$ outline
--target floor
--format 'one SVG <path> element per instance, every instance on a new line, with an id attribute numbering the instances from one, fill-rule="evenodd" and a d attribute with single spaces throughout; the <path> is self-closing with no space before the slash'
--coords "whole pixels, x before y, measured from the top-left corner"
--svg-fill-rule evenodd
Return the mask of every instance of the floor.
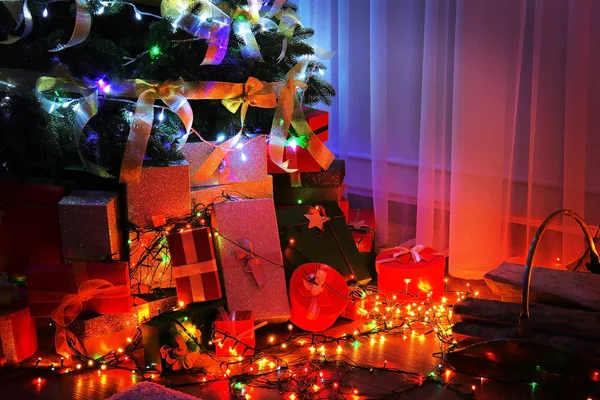
<path id="1" fill-rule="evenodd" d="M 146 373 L 146 378 L 191 395 L 206 399 L 352 399 L 492 399 L 600 399 L 599 386 L 571 385 L 561 382 L 547 381 L 536 383 L 504 384 L 480 377 L 462 375 L 444 367 L 440 354 L 440 344 L 433 334 L 403 336 L 388 334 L 384 341 L 361 338 L 357 344 L 351 340 L 342 340 L 330 343 L 324 348 L 324 358 L 320 349 L 316 352 L 310 350 L 310 343 L 284 348 L 270 346 L 269 337 L 287 338 L 290 334 L 286 323 L 280 326 L 268 326 L 257 332 L 257 347 L 264 347 L 264 358 L 276 356 L 290 364 L 280 370 L 258 362 L 251 374 L 261 376 L 252 386 L 243 378 L 251 366 L 245 362 L 229 364 L 204 356 L 204 367 L 209 373 L 161 376 Z M 54 372 L 32 368 L 41 356 L 40 366 L 59 365 L 60 359 L 51 353 L 53 342 L 52 330 L 39 335 L 39 352 L 23 364 L 26 368 L 0 370 L 0 399 L 103 399 L 132 386 L 144 378 L 132 373 L 133 365 L 123 364 L 123 369 L 91 370 L 58 375 Z M 414 237 L 413 209 L 405 205 L 393 210 L 390 231 L 391 240 L 401 243 Z M 448 299 L 456 298 L 456 292 L 468 291 L 484 298 L 495 298 L 482 281 L 463 281 L 450 277 L 446 287 Z M 289 379 L 282 383 L 277 383 L 281 376 L 306 367 L 317 368 L 324 376 L 312 376 L 311 387 L 302 388 L 297 380 Z M 357 330 L 366 331 L 365 323 L 340 320 L 324 334 L 338 338 Z M 229 386 L 229 380 L 222 377 L 226 372 L 243 384 L 243 391 Z M 352 198 L 354 206 L 368 207 L 368 199 Z M 142 356 L 139 349 L 136 356 Z"/>

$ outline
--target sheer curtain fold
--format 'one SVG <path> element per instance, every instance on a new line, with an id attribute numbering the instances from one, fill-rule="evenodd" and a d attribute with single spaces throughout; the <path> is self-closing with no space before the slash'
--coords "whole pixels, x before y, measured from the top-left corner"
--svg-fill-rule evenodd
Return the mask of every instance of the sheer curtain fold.
<path id="1" fill-rule="evenodd" d="M 592 51 L 600 45 L 600 2 L 589 0 L 517 0 L 495 1 L 467 0 L 298 0 L 303 22 L 316 28 L 318 42 L 338 52 L 326 76 L 335 84 L 339 94 L 330 109 L 331 136 L 329 147 L 347 162 L 347 181 L 350 193 L 373 194 L 379 243 L 395 244 L 394 225 L 414 224 L 417 242 L 435 247 L 449 254 L 449 273 L 464 278 L 478 278 L 505 260 L 523 262 L 532 236 L 543 218 L 558 208 L 570 208 L 583 215 L 592 225 L 600 224 L 600 174 L 596 174 L 595 158 L 600 150 L 600 114 L 592 111 L 600 107 L 600 52 Z M 535 263 L 558 268 L 574 259 L 584 248 L 581 235 L 569 220 L 555 222 L 545 236 Z M 416 210 L 414 218 L 396 215 L 398 202 Z"/>

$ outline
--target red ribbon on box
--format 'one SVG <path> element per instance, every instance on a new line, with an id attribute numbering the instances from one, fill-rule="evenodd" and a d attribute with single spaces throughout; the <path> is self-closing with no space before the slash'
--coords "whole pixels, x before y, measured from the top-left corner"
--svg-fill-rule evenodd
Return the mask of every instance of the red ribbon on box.
<path id="1" fill-rule="evenodd" d="M 303 329 L 311 331 L 320 331 L 330 327 L 345 309 L 348 301 L 348 289 L 345 279 L 335 270 L 329 266 L 321 263 L 309 263 L 301 266 L 295 270 L 290 281 L 291 322 Z"/>
<path id="2" fill-rule="evenodd" d="M 384 258 L 377 260 L 377 263 L 399 262 L 403 263 L 407 263 L 411 260 L 416 263 L 423 261 L 430 262 L 435 256 L 441 256 L 441 253 L 438 252 L 431 248 L 426 247 L 420 244 L 414 246 L 410 248 L 404 247 L 398 247 L 391 249 L 396 251 L 390 257 Z"/>
<path id="3" fill-rule="evenodd" d="M 222 297 L 221 285 L 219 279 L 213 244 L 209 228 L 201 228 L 181 232 L 169 235 L 167 237 L 173 268 L 173 272 L 179 300 L 186 304 L 218 299 Z"/>

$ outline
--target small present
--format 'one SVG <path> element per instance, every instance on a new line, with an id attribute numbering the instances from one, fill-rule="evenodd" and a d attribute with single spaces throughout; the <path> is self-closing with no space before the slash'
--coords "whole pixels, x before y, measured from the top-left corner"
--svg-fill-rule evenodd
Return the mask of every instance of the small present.
<path id="1" fill-rule="evenodd" d="M 108 314 L 129 312 L 132 305 L 128 264 L 123 262 L 113 263 L 84 263 L 64 264 L 29 268 L 27 276 L 27 286 L 29 293 L 29 304 L 32 317 L 45 317 L 52 316 L 61 305 L 68 295 L 78 295 L 78 300 L 82 305 L 82 309 L 89 313 Z M 66 308 L 71 311 L 74 307 Z M 70 314 L 66 317 L 75 317 Z"/>
<path id="2" fill-rule="evenodd" d="M 151 293 L 157 289 L 173 288 L 175 285 L 166 237 L 161 230 L 133 230 L 129 232 L 129 244 L 131 288 L 132 293 L 138 294 Z"/>
<path id="3" fill-rule="evenodd" d="M 222 297 L 222 293 L 213 245 L 212 235 L 209 228 L 199 228 L 171 234 L 167 236 L 178 299 L 185 305 L 191 303 L 218 299 Z"/>
<path id="4" fill-rule="evenodd" d="M 373 249 L 375 234 L 375 221 L 374 210 L 366 209 L 351 209 L 349 212 L 348 224 L 354 240 L 360 252 L 371 252 Z"/>
<path id="5" fill-rule="evenodd" d="M 220 310 L 213 325 L 215 332 L 213 341 L 215 345 L 215 351 L 217 356 L 222 357 L 228 357 L 249 356 L 254 354 L 255 342 L 255 330 L 259 328 L 254 323 L 254 317 L 252 311 L 240 311 L 228 312 Z"/>
<path id="6" fill-rule="evenodd" d="M 216 143 L 204 142 L 186 143 L 181 150 L 190 166 L 191 182 L 192 187 L 221 185 L 236 182 L 262 181 L 267 179 L 266 136 L 262 135 L 245 141 L 241 139 L 230 151 L 220 151 L 218 147 L 228 147 L 230 143 Z"/>
<path id="7" fill-rule="evenodd" d="M 52 185 L 32 183 L 20 183 L 1 180 L 0 185 L 0 271 L 6 271 L 12 275 L 21 277 L 25 276 L 28 267 L 35 265 L 54 265 L 62 262 L 61 236 L 58 212 L 58 204 L 64 195 L 64 188 Z"/>
<path id="8" fill-rule="evenodd" d="M 443 256 L 434 249 L 421 245 L 417 245 L 411 248 L 399 247 L 386 250 L 379 254 L 376 259 L 376 268 L 378 275 L 378 282 L 380 293 L 394 293 L 400 299 L 413 299 L 417 296 L 424 297 L 431 293 L 429 299 L 434 300 L 440 299 L 444 292 L 444 276 L 445 260 Z"/>
<path id="9" fill-rule="evenodd" d="M 269 175 L 266 179 L 260 181 L 236 182 L 224 185 L 218 185 L 192 188 L 190 197 L 193 205 L 198 205 L 207 206 L 216 202 L 220 202 L 233 197 L 247 199 L 273 198 L 273 177 Z"/>
<path id="10" fill-rule="evenodd" d="M 58 205 L 62 238 L 63 255 L 66 262 L 81 261 L 93 261 L 114 258 L 119 252 L 121 241 L 120 231 L 118 222 L 117 201 L 117 193 L 107 192 L 76 191 L 63 198 Z"/>
<path id="11" fill-rule="evenodd" d="M 299 266 L 294 272 L 290 281 L 291 322 L 300 328 L 308 331 L 317 332 L 331 327 L 347 306 L 348 300 L 348 287 L 345 280 L 336 270 L 325 264 L 312 262 Z"/>
<path id="12" fill-rule="evenodd" d="M 163 216 L 167 218 L 191 215 L 191 208 L 189 194 L 190 190 L 189 169 L 187 162 L 180 162 L 164 167 L 160 167 L 149 164 L 143 166 L 139 183 L 127 184 L 127 204 L 129 221 L 140 226 L 153 226 L 152 216 Z"/>
<path id="13" fill-rule="evenodd" d="M 126 347 L 128 343 L 127 338 L 133 338 L 136 333 L 136 328 L 144 322 L 161 313 L 170 311 L 177 306 L 177 298 L 174 291 L 161 298 L 152 294 L 133 298 L 133 306 L 128 313 L 95 316 L 79 317 L 68 326 L 69 331 L 74 334 L 83 353 L 95 359 L 99 358 L 116 349 Z"/>
<path id="14" fill-rule="evenodd" d="M 230 201 L 215 204 L 212 222 L 214 230 L 215 242 L 223 275 L 225 294 L 230 309 L 252 311 L 257 321 L 282 322 L 289 320 L 289 310 L 285 274 L 283 269 L 275 211 L 272 199 L 254 199 L 250 200 Z"/>
<path id="15" fill-rule="evenodd" d="M 308 262 L 319 262 L 333 267 L 343 276 L 346 281 L 356 281 L 362 284 L 367 284 L 371 279 L 368 269 L 367 260 L 359 253 L 353 240 L 341 210 L 335 204 L 325 204 L 317 206 L 302 206 L 290 207 L 277 210 L 277 219 L 281 236 L 281 243 L 286 274 L 288 280 L 299 266 Z"/>
<path id="16" fill-rule="evenodd" d="M 296 139 L 296 145 L 287 145 L 284 151 L 284 159 L 289 160 L 288 168 L 296 169 L 301 172 L 318 172 L 323 169 L 308 150 L 300 145 L 301 139 Z M 310 127 L 319 140 L 324 143 L 328 140 L 328 112 L 307 107 L 303 107 L 304 114 Z M 275 164 L 268 157 L 267 164 L 269 174 L 286 174 L 286 172 Z"/>
<path id="17" fill-rule="evenodd" d="M 203 366 L 200 360 L 200 353 L 207 348 L 212 336 L 212 324 L 218 313 L 218 309 L 225 306 L 224 298 L 212 301 L 187 305 L 184 309 L 160 314 L 142 324 L 142 341 L 144 349 L 145 364 L 164 372 L 191 369 Z"/>
<path id="18" fill-rule="evenodd" d="M 341 315 L 342 318 L 347 319 L 354 321 L 360 320 L 366 318 L 369 314 L 373 307 L 372 297 L 368 295 L 362 290 L 353 290 L 350 287 L 350 301 L 349 301 Z"/>
<path id="19" fill-rule="evenodd" d="M 35 321 L 31 318 L 29 307 L 25 305 L 22 304 L 0 310 L 0 359 L 7 363 L 19 363 L 34 354 L 37 349 L 37 335 Z"/>

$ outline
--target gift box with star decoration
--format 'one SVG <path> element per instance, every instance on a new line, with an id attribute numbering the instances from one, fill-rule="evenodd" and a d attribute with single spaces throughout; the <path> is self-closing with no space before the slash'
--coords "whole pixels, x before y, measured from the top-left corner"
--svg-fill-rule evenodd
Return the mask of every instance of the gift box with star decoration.
<path id="1" fill-rule="evenodd" d="M 286 284 L 278 235 L 276 215 L 272 199 L 247 199 L 234 201 L 225 201 L 214 205 L 212 220 L 213 233 L 219 262 L 222 270 L 225 295 L 230 309 L 252 311 L 257 321 L 284 322 L 290 318 Z"/>
<path id="2" fill-rule="evenodd" d="M 335 203 L 324 203 L 316 206 L 304 206 L 290 207 L 277 210 L 277 219 L 286 274 L 288 281 L 299 266 L 309 262 L 319 262 L 330 266 L 339 272 L 343 277 L 345 281 L 351 282 L 356 281 L 362 284 L 367 284 L 371 279 L 368 269 L 368 260 L 359 253 L 351 235 L 342 211 Z"/>
<path id="3" fill-rule="evenodd" d="M 191 187 L 200 187 L 222 185 L 237 182 L 252 182 L 263 181 L 268 178 L 266 162 L 266 136 L 262 135 L 249 139 L 240 139 L 235 145 L 231 139 L 225 142 L 204 142 L 186 143 L 181 150 L 190 166 Z"/>

